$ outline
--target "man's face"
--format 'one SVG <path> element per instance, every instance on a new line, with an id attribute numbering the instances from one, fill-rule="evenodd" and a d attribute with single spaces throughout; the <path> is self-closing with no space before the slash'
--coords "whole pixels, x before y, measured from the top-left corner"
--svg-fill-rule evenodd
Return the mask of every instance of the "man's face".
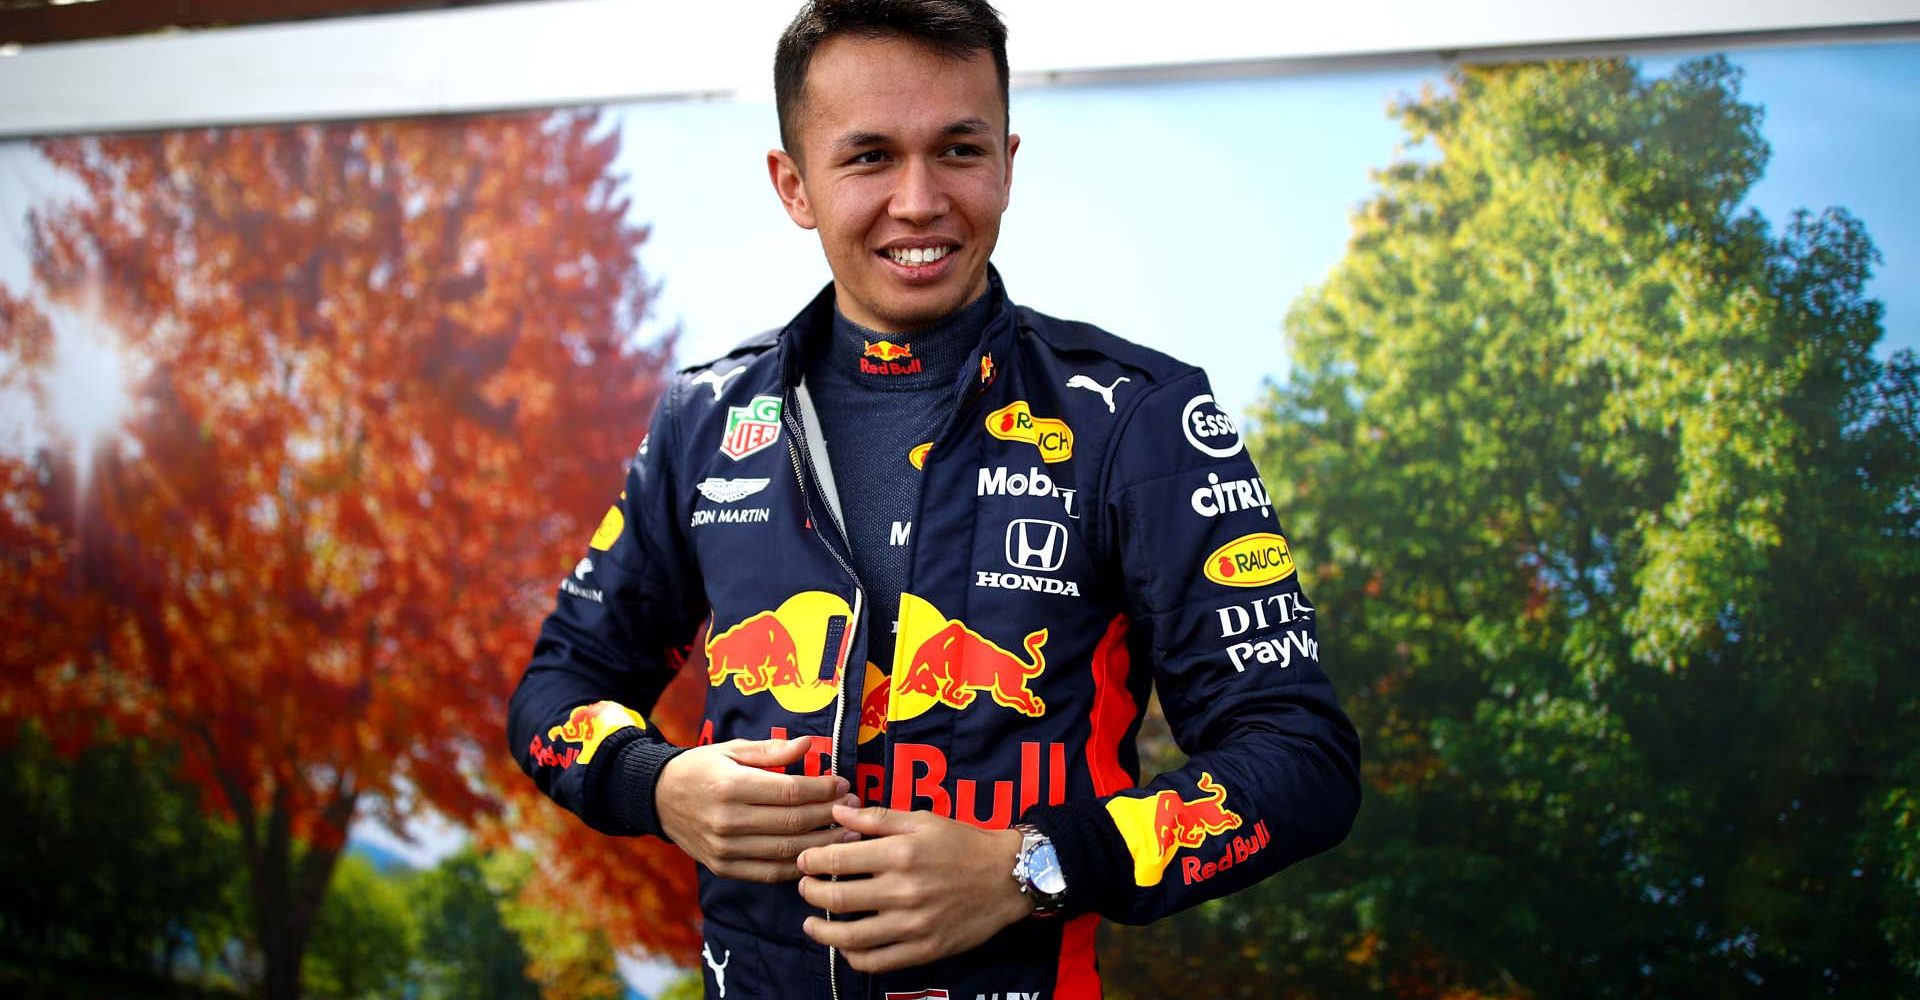
<path id="1" fill-rule="evenodd" d="M 785 207 L 797 225 L 817 230 L 835 282 L 837 306 L 849 319 L 878 332 L 911 332 L 939 320 L 986 291 L 988 263 L 1010 192 L 1012 161 L 1019 137 L 1009 135 L 993 58 L 985 50 L 957 60 L 911 39 L 834 36 L 815 49 L 792 133 L 798 159 L 778 149 L 768 154 L 769 173 Z"/>

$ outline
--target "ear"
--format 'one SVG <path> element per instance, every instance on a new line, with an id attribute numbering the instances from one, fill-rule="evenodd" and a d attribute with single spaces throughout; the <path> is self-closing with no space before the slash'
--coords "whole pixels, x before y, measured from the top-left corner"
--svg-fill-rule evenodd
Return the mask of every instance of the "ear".
<path id="1" fill-rule="evenodd" d="M 1005 183 L 1006 187 L 1003 193 L 1003 203 L 1010 203 L 1013 174 L 1014 159 L 1020 145 L 1020 135 L 1011 133 L 1008 138 L 1007 151 L 1007 159 Z"/>
<path id="2" fill-rule="evenodd" d="M 767 164 L 772 185 L 783 206 L 795 224 L 805 229 L 815 229 L 817 225 L 809 200 L 800 166 L 785 150 L 775 149 L 767 153 Z"/>

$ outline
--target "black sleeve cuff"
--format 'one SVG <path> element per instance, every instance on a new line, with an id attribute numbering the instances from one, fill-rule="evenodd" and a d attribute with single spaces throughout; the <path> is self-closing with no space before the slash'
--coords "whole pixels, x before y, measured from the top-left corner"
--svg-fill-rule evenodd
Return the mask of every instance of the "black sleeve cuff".
<path id="1" fill-rule="evenodd" d="M 1125 909 L 1132 873 L 1131 857 L 1101 800 L 1089 799 L 1048 806 L 1042 805 L 1028 809 L 1021 821 L 1032 824 L 1052 841 L 1067 886 L 1061 915 L 1070 917 L 1091 911 L 1107 913 Z"/>
<path id="2" fill-rule="evenodd" d="M 634 729 L 608 737 L 607 744 L 624 737 L 604 764 L 604 772 L 595 784 L 595 792 L 591 797 L 598 822 L 589 824 L 610 833 L 625 835 L 653 835 L 666 839 L 660 828 L 655 806 L 655 788 L 660 772 L 669 761 L 687 748 L 643 737 L 640 730 Z"/>

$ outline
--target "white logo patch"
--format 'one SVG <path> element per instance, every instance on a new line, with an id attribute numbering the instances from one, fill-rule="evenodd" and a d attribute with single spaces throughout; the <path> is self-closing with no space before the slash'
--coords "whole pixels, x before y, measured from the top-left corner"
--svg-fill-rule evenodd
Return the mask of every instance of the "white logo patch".
<path id="1" fill-rule="evenodd" d="M 1058 570 L 1064 562 L 1067 546 L 1067 528 L 1057 522 L 1037 519 L 1021 518 L 1010 522 L 1005 537 L 1005 555 L 1007 563 L 1014 568 L 1034 572 L 1053 572 Z"/>
<path id="2" fill-rule="evenodd" d="M 1079 519 L 1074 503 L 1077 490 L 1059 487 L 1045 471 L 1031 465 L 1026 473 L 1010 473 L 1005 465 L 989 468 L 981 468 L 978 473 L 976 495 L 1054 497 L 1060 498 L 1065 512 L 1070 518 Z"/>
<path id="3" fill-rule="evenodd" d="M 702 496 L 716 503 L 732 503 L 761 491 L 771 482 L 769 478 L 709 478 L 696 484 L 696 488 Z"/>
<path id="4" fill-rule="evenodd" d="M 1122 383 L 1130 381 L 1128 377 L 1123 376 L 1119 377 L 1110 385 L 1101 385 L 1085 374 L 1076 374 L 1067 381 L 1066 386 L 1070 388 L 1079 388 L 1094 392 L 1102 397 L 1110 413 L 1115 412 L 1115 405 L 1113 397 L 1114 390 Z"/>
<path id="5" fill-rule="evenodd" d="M 714 974 L 719 997 L 723 999 L 726 995 L 725 976 L 725 968 L 730 962 L 730 949 L 726 950 L 721 960 L 716 962 L 711 953 L 709 945 L 703 941 L 703 959 Z"/>
<path id="6" fill-rule="evenodd" d="M 1196 488 L 1191 494 L 1190 505 L 1195 512 L 1207 517 L 1257 508 L 1263 517 L 1270 516 L 1271 501 L 1260 477 L 1222 481 L 1216 473 L 1208 473 L 1208 486 Z"/>
<path id="7" fill-rule="evenodd" d="M 1234 422 L 1215 402 L 1211 394 L 1201 394 L 1189 399 L 1182 412 L 1182 430 L 1189 443 L 1203 453 L 1216 458 L 1227 458 L 1240 453 L 1244 446 Z"/>
<path id="8" fill-rule="evenodd" d="M 725 373 L 717 373 L 711 369 L 704 370 L 690 380 L 692 385 L 710 385 L 715 401 L 719 400 L 727 384 L 735 377 L 744 372 L 746 366 L 744 364 Z"/>

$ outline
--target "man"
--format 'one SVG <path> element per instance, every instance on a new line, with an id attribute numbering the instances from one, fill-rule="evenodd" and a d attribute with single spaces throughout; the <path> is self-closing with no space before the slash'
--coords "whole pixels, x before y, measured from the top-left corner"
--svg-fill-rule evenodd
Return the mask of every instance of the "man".
<path id="1" fill-rule="evenodd" d="M 803 10 L 780 40 L 775 77 L 783 147 L 767 156 L 773 187 L 794 222 L 819 233 L 834 283 L 784 328 L 676 375 L 657 408 L 621 493 L 561 590 L 512 705 L 508 735 L 524 769 L 556 800 L 605 833 L 664 835 L 700 863 L 709 997 L 1098 997 L 1092 939 L 1097 916 L 1141 923 L 1246 886 L 1343 839 L 1358 808 L 1358 743 L 1318 662 L 1310 607 L 1258 474 L 1199 370 L 1090 327 L 1011 306 L 990 262 L 1020 140 L 1009 132 L 1005 30 L 988 4 L 966 0 L 819 0 Z M 704 624 L 708 693 L 698 747 L 667 745 L 643 717 Z M 1152 686 L 1190 764 L 1140 787 L 1134 739 Z"/>

